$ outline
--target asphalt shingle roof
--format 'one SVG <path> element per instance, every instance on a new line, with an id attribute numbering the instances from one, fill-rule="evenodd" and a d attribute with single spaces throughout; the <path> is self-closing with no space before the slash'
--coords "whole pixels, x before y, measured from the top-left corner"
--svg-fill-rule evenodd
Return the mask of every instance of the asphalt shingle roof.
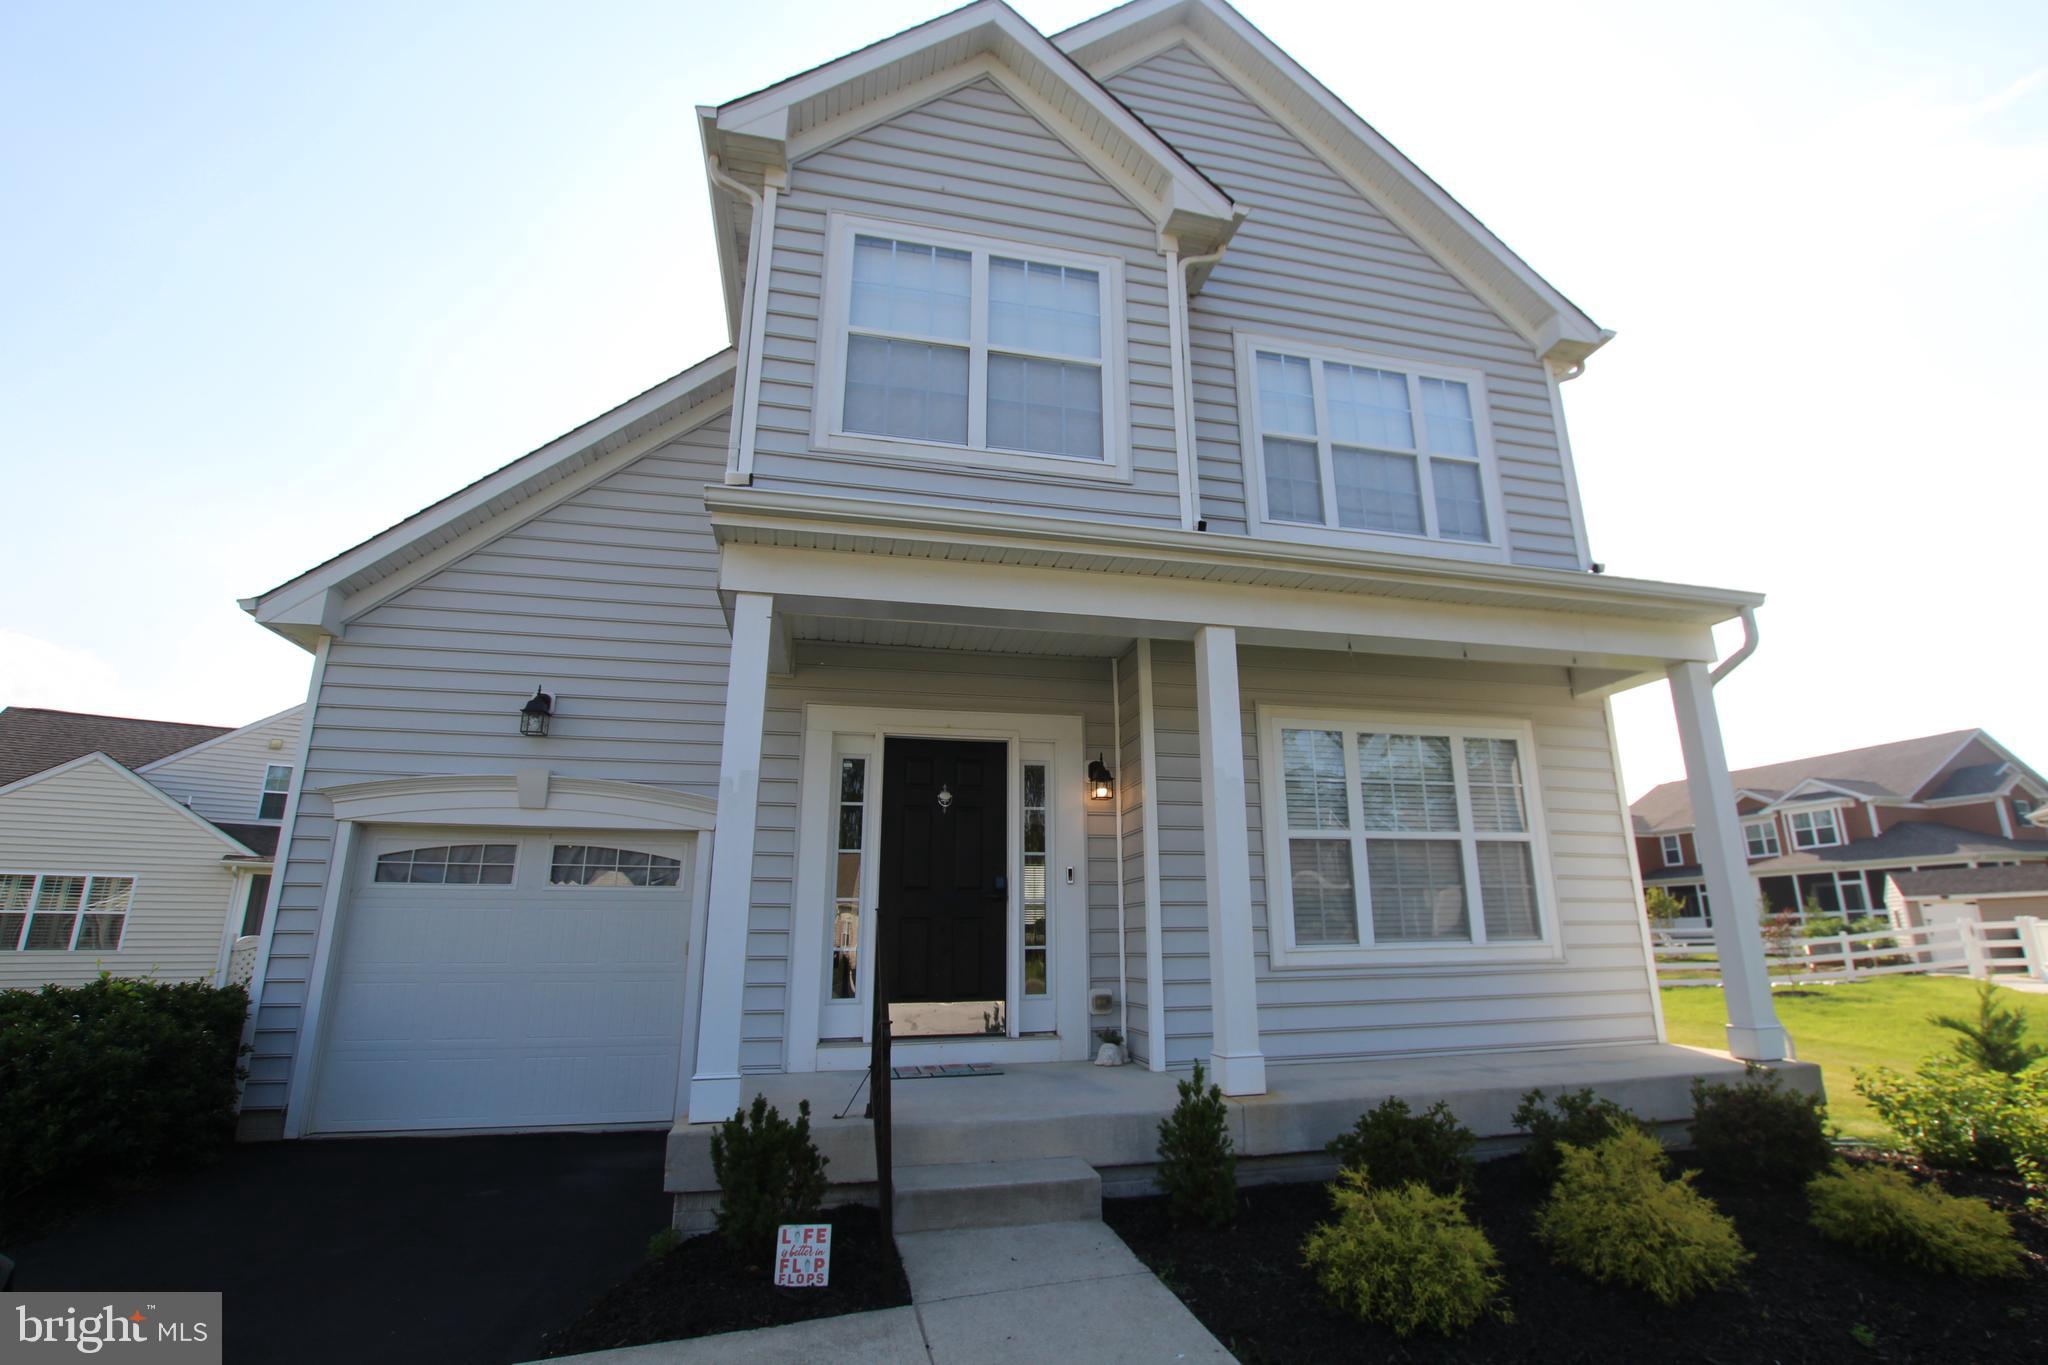
<path id="1" fill-rule="evenodd" d="M 1941 870 L 1894 874 L 1892 880 L 1904 895 L 1912 898 L 1939 896 L 2004 893 L 2048 892 L 2048 861 L 2020 865 Z"/>
<path id="2" fill-rule="evenodd" d="M 1735 789 L 1786 791 L 1809 779 L 1820 779 L 1869 796 L 1911 797 L 1919 785 L 1978 731 L 1962 730 L 1734 771 L 1731 775 Z M 1682 780 L 1660 784 L 1631 805 L 1640 832 L 1690 827 L 1693 822 L 1688 785 Z"/>
<path id="3" fill-rule="evenodd" d="M 1936 791 L 1932 793 L 1930 799 L 1937 799 L 1983 795 L 1995 792 L 2000 785 L 2009 766 L 2001 760 L 1964 766 L 1953 771 Z"/>
<path id="4" fill-rule="evenodd" d="M 229 732 L 233 727 L 202 725 L 34 708 L 10 707 L 0 711 L 0 785 L 8 784 L 98 750 L 131 770 Z"/>

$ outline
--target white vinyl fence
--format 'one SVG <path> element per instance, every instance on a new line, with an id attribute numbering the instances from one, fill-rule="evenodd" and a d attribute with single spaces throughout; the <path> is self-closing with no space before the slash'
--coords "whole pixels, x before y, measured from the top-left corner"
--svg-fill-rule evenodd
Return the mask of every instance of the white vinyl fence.
<path id="1" fill-rule="evenodd" d="M 2048 921 L 2026 916 L 2007 922 L 1980 923 L 1973 921 L 1808 938 L 1794 936 L 1780 948 L 1766 940 L 1766 965 L 1774 986 L 1855 980 L 1897 974 L 1960 974 L 1984 980 L 2013 975 L 2048 981 Z M 1717 951 L 1710 931 L 1657 931 L 1654 947 L 1660 984 L 1671 986 L 1719 986 L 1721 982 Z"/>

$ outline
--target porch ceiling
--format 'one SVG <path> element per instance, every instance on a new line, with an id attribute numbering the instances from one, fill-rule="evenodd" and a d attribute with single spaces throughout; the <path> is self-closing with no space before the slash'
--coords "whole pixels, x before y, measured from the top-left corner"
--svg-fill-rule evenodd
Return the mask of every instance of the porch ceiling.
<path id="1" fill-rule="evenodd" d="M 977 653 L 1098 658 L 1119 657 L 1133 641 L 1131 636 L 1110 636 L 1068 632 L 1007 629 L 1003 627 L 862 618 L 826 617 L 797 613 L 789 617 L 789 634 L 797 641 L 968 651 Z"/>

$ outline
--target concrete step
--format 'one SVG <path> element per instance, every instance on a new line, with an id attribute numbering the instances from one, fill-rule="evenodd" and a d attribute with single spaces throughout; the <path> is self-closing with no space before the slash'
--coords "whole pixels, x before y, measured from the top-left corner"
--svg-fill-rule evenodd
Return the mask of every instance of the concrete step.
<path id="1" fill-rule="evenodd" d="M 897 1232 L 1012 1226 L 1099 1218 L 1101 1214 L 1101 1178 L 1093 1167 L 1076 1156 L 1013 1161 L 903 1166 L 895 1172 L 894 1222 Z"/>

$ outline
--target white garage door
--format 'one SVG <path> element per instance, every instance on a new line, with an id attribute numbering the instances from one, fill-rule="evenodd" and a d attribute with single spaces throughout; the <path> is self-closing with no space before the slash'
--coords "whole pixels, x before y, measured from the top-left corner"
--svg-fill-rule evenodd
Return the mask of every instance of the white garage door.
<path id="1" fill-rule="evenodd" d="M 311 1127 L 324 1132 L 667 1123 L 674 1117 L 681 1041 L 693 839 L 647 835 L 379 828 L 369 833 L 348 903 L 342 908 Z"/>

